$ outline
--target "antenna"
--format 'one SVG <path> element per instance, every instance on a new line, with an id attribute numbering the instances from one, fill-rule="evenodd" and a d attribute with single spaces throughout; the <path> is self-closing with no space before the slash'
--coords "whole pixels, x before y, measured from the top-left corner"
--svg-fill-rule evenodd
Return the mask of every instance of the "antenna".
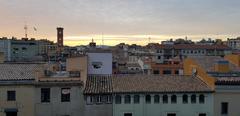
<path id="1" fill-rule="evenodd" d="M 104 34 L 102 32 L 102 47 L 104 44 Z"/>
<path id="2" fill-rule="evenodd" d="M 24 26 L 25 34 L 25 38 L 27 38 L 27 32 L 28 28 L 26 22 Z"/>
<path id="3" fill-rule="evenodd" d="M 148 37 L 148 41 L 150 44 L 151 37 Z"/>

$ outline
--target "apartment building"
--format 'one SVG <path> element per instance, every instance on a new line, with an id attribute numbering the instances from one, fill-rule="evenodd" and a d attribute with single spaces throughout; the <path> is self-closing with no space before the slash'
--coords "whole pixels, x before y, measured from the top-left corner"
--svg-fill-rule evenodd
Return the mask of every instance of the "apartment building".
<path id="1" fill-rule="evenodd" d="M 187 58 L 184 62 L 184 74 L 189 75 L 193 74 L 197 75 L 209 85 L 213 88 L 215 89 L 214 96 L 214 115 L 217 116 L 236 116 L 240 114 L 238 108 L 240 92 L 239 90 L 240 88 L 240 84 L 239 82 L 240 78 L 239 74 L 240 70 L 239 66 L 236 66 L 239 64 L 233 63 L 231 60 L 229 63 L 229 59 L 234 61 L 235 62 L 237 60 L 234 60 L 236 56 L 235 55 L 231 55 L 224 58 L 219 57 L 215 56 Z M 229 58 L 232 57 L 234 58 Z"/>
<path id="2" fill-rule="evenodd" d="M 0 52 L 3 52 L 5 56 L 4 60 L 7 61 L 16 61 L 20 62 L 33 61 L 39 61 L 43 60 L 44 55 L 47 55 L 50 48 L 49 46 L 52 46 L 53 43 L 49 41 L 45 40 L 36 40 L 33 38 L 31 39 L 27 38 L 23 38 L 20 40 L 19 40 L 15 38 L 10 39 L 6 38 L 0 38 Z M 51 48 L 52 50 L 52 47 Z"/>
<path id="3" fill-rule="evenodd" d="M 34 105 L 36 95 L 35 94 L 35 87 L 34 82 L 35 84 L 35 78 L 38 74 L 38 71 L 40 71 L 42 67 L 42 64 L 0 64 L 0 102 L 0 116 L 34 116 L 35 114 L 35 103 Z"/>
<path id="4" fill-rule="evenodd" d="M 156 63 L 164 63 L 164 62 L 177 56 L 178 57 L 180 57 L 180 59 L 183 59 L 190 56 L 223 56 L 229 54 L 231 54 L 231 48 L 225 45 L 207 45 L 189 44 L 177 44 L 175 45 L 159 45 L 155 47 L 153 51 L 155 51 L 155 55 L 154 60 Z"/>
<path id="5" fill-rule="evenodd" d="M 88 77 L 89 85 L 88 83 L 85 89 L 85 105 L 87 113 L 86 116 L 106 115 L 107 116 L 213 116 L 213 89 L 197 77 L 187 76 L 176 76 L 142 75 L 114 75 L 100 78 L 98 77 Z"/>
<path id="6" fill-rule="evenodd" d="M 229 39 L 228 37 L 227 41 L 227 45 L 233 49 L 238 50 L 240 49 L 240 37 L 235 38 Z"/>

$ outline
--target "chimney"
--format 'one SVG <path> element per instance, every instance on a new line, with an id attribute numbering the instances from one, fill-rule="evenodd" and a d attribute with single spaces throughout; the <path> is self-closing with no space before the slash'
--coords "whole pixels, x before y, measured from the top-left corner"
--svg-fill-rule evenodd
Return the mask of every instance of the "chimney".
<path id="1" fill-rule="evenodd" d="M 223 73 L 229 72 L 230 71 L 229 62 L 225 60 L 219 60 L 221 61 L 217 61 L 215 64 L 215 68 L 214 66 L 216 72 Z"/>

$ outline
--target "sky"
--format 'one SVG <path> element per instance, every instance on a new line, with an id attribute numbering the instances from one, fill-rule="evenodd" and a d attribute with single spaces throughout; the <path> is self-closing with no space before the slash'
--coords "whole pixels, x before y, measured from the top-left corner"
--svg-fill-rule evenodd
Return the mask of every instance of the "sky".
<path id="1" fill-rule="evenodd" d="M 220 39 L 233 38 L 239 36 L 240 25 L 239 21 L 240 17 L 240 0 L 0 0 L 0 37 L 11 37 L 13 36 L 19 38 L 24 37 L 24 25 L 27 25 L 28 29 L 28 37 L 37 39 L 42 38 L 56 41 L 56 27 L 64 27 L 64 44 L 72 46 L 75 45 L 88 44 L 93 38 L 97 43 L 99 45 L 114 45 L 123 42 L 131 44 L 135 43 L 136 44 L 144 45 L 150 42 L 159 42 L 168 39 L 185 38 L 186 36 L 190 39 L 197 40 L 204 38 L 216 38 Z M 33 26 L 38 30 L 34 31 Z"/>

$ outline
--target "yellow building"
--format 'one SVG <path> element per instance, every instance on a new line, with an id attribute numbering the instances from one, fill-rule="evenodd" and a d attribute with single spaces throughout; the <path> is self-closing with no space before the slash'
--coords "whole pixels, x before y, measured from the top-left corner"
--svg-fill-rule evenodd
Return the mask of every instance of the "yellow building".
<path id="1" fill-rule="evenodd" d="M 34 80 L 37 74 L 38 70 L 42 68 L 41 66 L 43 65 L 39 64 L 0 64 L 0 112 L 0 116 L 34 116 L 34 110 L 35 112 L 34 106 L 35 92 L 34 94 L 35 89 L 34 84 Z"/>
<path id="2" fill-rule="evenodd" d="M 215 56 L 210 56 L 200 57 L 202 56 L 194 57 L 190 57 L 184 60 L 184 74 L 187 75 L 197 75 L 207 83 L 215 89 L 214 98 L 214 116 L 239 116 L 240 112 L 238 108 L 240 103 L 239 99 L 240 95 L 240 75 L 239 60 L 239 56 L 235 55 L 228 55 L 224 58 Z"/>
<path id="3" fill-rule="evenodd" d="M 67 59 L 66 62 L 66 71 L 72 72 L 77 71 L 81 72 L 80 73 L 80 78 L 85 84 L 86 82 L 88 70 L 88 57 L 84 55 L 82 56 L 72 57 Z"/>
<path id="4" fill-rule="evenodd" d="M 240 67 L 240 55 L 230 54 L 231 55 L 227 55 L 223 58 L 225 59 L 232 63 L 233 64 L 238 65 L 236 66 Z"/>

